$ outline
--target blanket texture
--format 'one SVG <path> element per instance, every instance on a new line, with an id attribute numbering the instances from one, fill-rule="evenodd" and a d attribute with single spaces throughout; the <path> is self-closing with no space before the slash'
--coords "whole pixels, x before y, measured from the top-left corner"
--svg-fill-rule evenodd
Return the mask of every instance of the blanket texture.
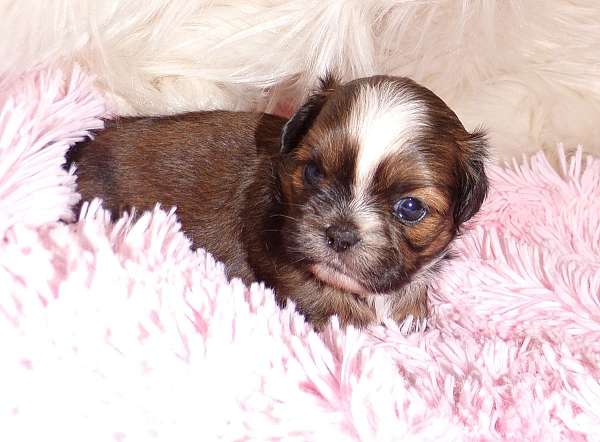
<path id="1" fill-rule="evenodd" d="M 543 148 L 553 160 L 557 140 L 568 146 L 583 145 L 588 152 L 600 153 L 600 22 L 598 0 L 175 0 L 51 0 L 0 0 L 0 75 L 7 71 L 23 72 L 41 63 L 78 62 L 99 76 L 97 84 L 107 93 L 119 114 L 161 114 L 212 108 L 246 110 L 265 109 L 283 113 L 305 96 L 328 69 L 335 69 L 345 80 L 376 74 L 407 75 L 441 95 L 469 129 L 485 124 L 498 157 L 509 159 L 524 152 L 533 153 Z"/>
<path id="2" fill-rule="evenodd" d="M 426 331 L 407 335 L 395 326 L 340 330 L 335 320 L 321 335 L 316 335 L 292 309 L 278 310 L 271 291 L 258 284 L 251 287 L 225 279 L 222 266 L 202 251 L 192 252 L 173 210 L 157 208 L 134 222 L 124 217 L 113 225 L 97 200 L 85 206 L 75 223 L 69 209 L 77 200 L 74 172 L 61 169 L 67 147 L 101 126 L 106 107 L 89 79 L 77 69 L 68 72 L 45 70 L 0 79 L 0 368 L 0 440 L 12 442 L 42 440 L 81 441 L 268 441 L 533 440 L 600 440 L 600 160 L 577 153 L 569 159 L 559 146 L 560 171 L 553 170 L 542 153 L 516 164 L 490 167 L 492 190 L 480 215 L 456 243 L 456 257 L 431 290 L 432 315 Z"/>

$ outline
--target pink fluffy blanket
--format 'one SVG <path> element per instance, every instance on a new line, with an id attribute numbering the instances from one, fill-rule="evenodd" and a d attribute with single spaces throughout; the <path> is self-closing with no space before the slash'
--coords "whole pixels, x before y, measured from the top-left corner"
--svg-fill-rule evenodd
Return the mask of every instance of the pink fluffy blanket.
<path id="1" fill-rule="evenodd" d="M 431 290 L 432 315 L 427 331 L 407 335 L 394 326 L 341 331 L 335 322 L 321 335 L 315 334 L 291 308 L 279 311 L 269 290 L 259 284 L 246 288 L 238 281 L 227 282 L 222 267 L 202 251 L 192 252 L 173 212 L 157 208 L 134 223 L 125 218 L 113 225 L 97 201 L 84 208 L 76 223 L 65 223 L 77 198 L 74 175 L 60 169 L 67 147 L 101 125 L 104 103 L 83 73 L 77 69 L 67 74 L 50 70 L 0 80 L 0 419 L 0 440 L 145 441 L 268 441 L 533 440 L 599 440 L 600 427 L 600 160 L 578 154 L 568 160 L 560 149 L 561 171 L 553 171 L 542 153 L 513 166 L 490 167 L 492 190 L 481 214 L 456 245 L 457 256 Z"/>

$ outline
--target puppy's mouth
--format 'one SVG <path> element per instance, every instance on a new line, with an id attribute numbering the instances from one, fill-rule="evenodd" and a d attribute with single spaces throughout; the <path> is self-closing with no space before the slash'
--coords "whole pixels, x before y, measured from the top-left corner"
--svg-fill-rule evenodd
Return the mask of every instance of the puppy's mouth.
<path id="1" fill-rule="evenodd" d="M 326 284 L 344 291 L 359 295 L 368 295 L 373 293 L 366 289 L 362 283 L 361 283 L 355 278 L 327 264 L 320 263 L 310 265 L 310 271 L 321 281 Z"/>

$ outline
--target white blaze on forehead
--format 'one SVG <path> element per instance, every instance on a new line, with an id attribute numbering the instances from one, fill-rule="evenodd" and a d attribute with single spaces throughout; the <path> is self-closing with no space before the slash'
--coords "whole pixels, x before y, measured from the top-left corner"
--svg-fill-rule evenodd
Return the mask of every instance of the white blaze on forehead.
<path id="1" fill-rule="evenodd" d="M 426 123 L 426 105 L 415 97 L 410 91 L 392 83 L 384 83 L 376 86 L 367 84 L 361 87 L 350 111 L 349 120 L 349 130 L 358 142 L 358 150 L 356 162 L 356 177 L 357 187 L 361 189 L 368 185 L 380 162 L 388 156 L 401 150 L 405 142 L 413 136 L 415 132 Z"/>

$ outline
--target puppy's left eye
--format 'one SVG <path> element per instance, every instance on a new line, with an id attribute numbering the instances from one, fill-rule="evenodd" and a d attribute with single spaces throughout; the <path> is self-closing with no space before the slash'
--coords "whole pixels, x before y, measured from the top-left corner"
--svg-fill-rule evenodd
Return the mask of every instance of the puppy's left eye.
<path id="1" fill-rule="evenodd" d="M 323 176 L 321 171 L 315 162 L 311 161 L 305 165 L 304 172 L 304 178 L 305 182 L 311 185 L 315 185 L 319 183 Z"/>
<path id="2" fill-rule="evenodd" d="M 393 208 L 395 215 L 402 221 L 407 224 L 412 225 L 421 221 L 427 213 L 427 210 L 423 203 L 418 199 L 413 197 L 405 197 L 396 202 Z"/>

